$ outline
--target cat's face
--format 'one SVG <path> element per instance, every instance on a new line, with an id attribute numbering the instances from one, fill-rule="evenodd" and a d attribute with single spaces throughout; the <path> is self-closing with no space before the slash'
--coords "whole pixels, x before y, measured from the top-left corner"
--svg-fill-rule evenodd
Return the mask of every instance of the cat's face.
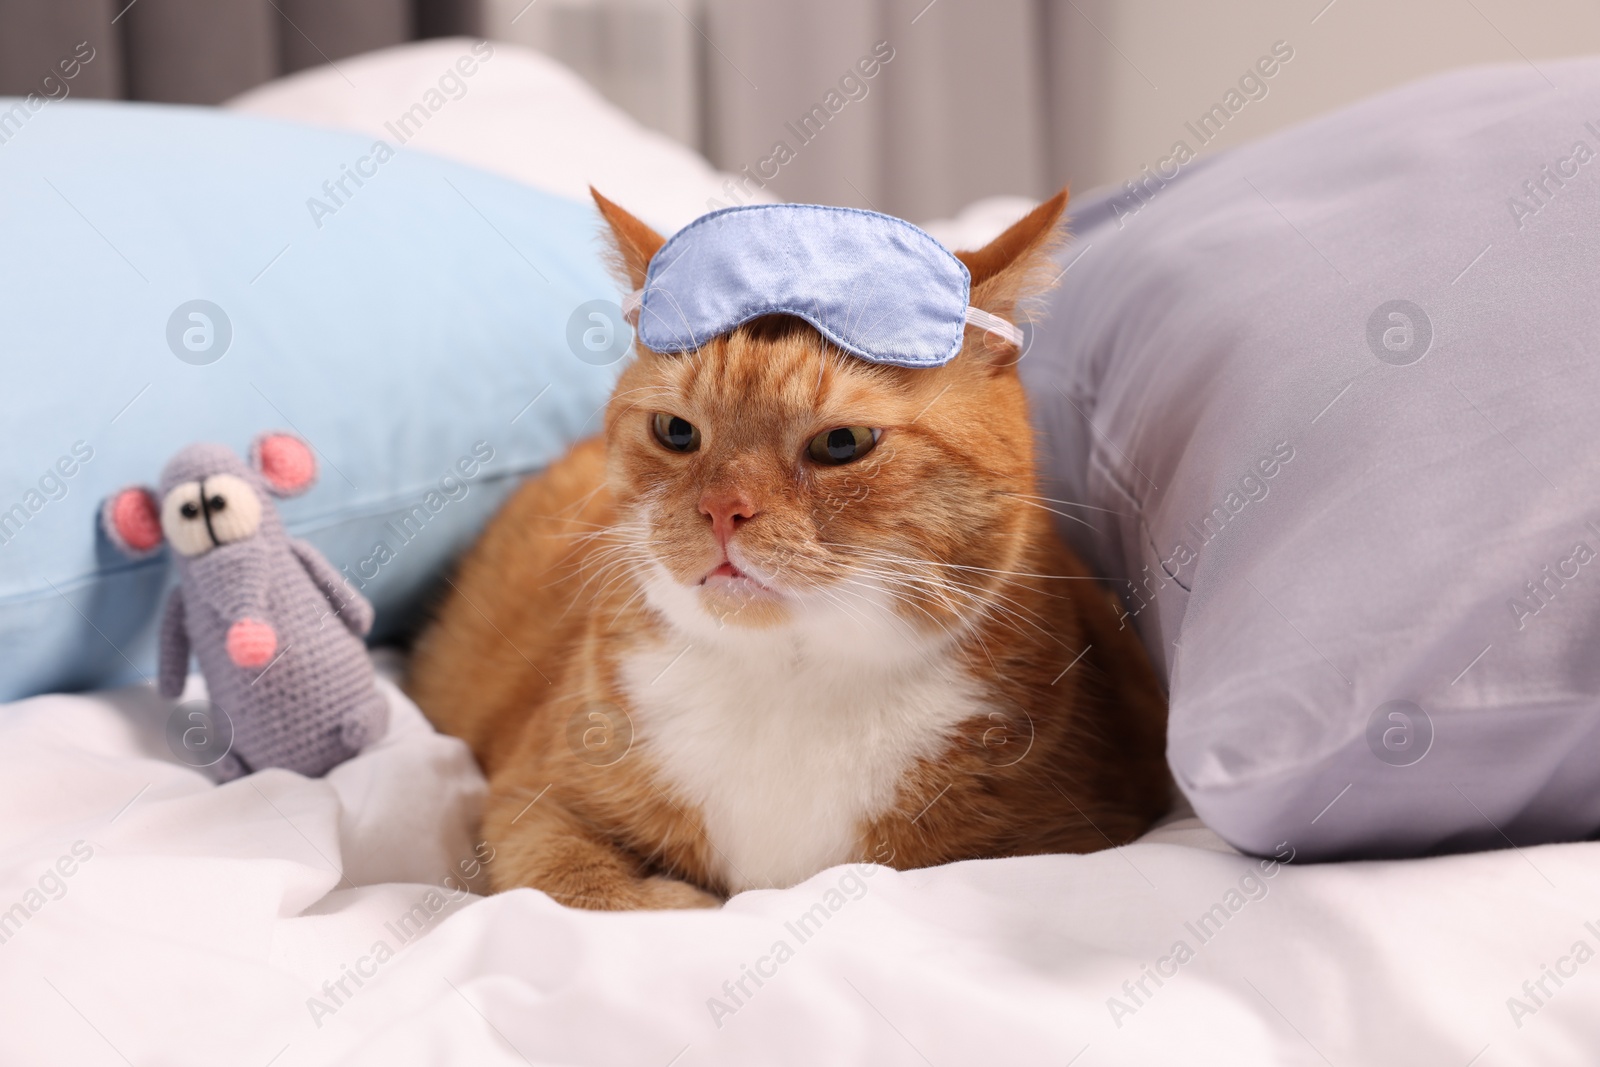
<path id="1" fill-rule="evenodd" d="M 1013 569 L 1026 505 L 1011 494 L 1030 492 L 1033 442 L 1016 375 L 968 352 L 944 368 L 914 370 L 872 365 L 840 353 L 799 320 L 776 316 L 747 325 L 687 355 L 643 354 L 623 375 L 607 416 L 609 483 L 629 525 L 624 530 L 657 607 L 682 620 L 686 612 L 723 625 L 770 628 L 818 614 L 871 614 L 889 607 L 915 628 L 947 629 L 957 623 L 985 569 Z"/>
<path id="2" fill-rule="evenodd" d="M 847 644 L 861 630 L 881 634 L 885 617 L 914 641 L 953 633 L 980 610 L 1007 610 L 994 576 L 1018 568 L 1032 522 L 1033 440 L 1013 348 L 970 329 L 963 352 L 943 368 L 911 369 L 871 364 L 842 353 L 799 319 L 770 315 L 719 337 L 690 353 L 665 355 L 641 349 L 621 377 L 606 416 L 608 481 L 623 522 L 611 533 L 610 559 L 635 571 L 652 606 L 689 633 L 802 630 Z M 1042 265 L 1064 198 L 1019 237 L 1016 226 L 983 251 L 963 255 L 974 275 L 973 303 L 1006 315 Z M 616 236 L 621 264 L 636 287 L 661 237 L 597 196 Z"/>

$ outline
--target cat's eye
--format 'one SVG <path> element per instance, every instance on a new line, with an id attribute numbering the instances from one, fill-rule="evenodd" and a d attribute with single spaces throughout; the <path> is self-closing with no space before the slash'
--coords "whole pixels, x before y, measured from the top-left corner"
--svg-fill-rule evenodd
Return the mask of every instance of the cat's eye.
<path id="1" fill-rule="evenodd" d="M 873 449 L 882 431 L 866 427 L 855 426 L 836 428 L 822 432 L 812 439 L 808 448 L 809 457 L 816 462 L 827 465 L 841 465 L 860 459 Z"/>
<path id="2" fill-rule="evenodd" d="M 701 437 L 699 430 L 685 419 L 665 413 L 655 413 L 652 419 L 652 427 L 655 438 L 664 447 L 672 451 L 683 453 L 693 452 L 699 448 Z"/>

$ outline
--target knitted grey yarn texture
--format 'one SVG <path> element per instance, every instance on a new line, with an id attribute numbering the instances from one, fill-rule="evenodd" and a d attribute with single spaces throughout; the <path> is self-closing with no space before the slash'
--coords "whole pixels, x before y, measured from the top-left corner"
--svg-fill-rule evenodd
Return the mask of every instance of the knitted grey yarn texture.
<path id="1" fill-rule="evenodd" d="M 211 704 L 228 715 L 233 731 L 232 748 L 212 772 L 220 781 L 272 766 L 315 777 L 323 774 L 381 736 L 387 727 L 388 704 L 379 690 L 362 640 L 373 620 L 372 606 L 309 544 L 289 537 L 271 499 L 267 480 L 226 446 L 196 443 L 179 452 L 164 468 L 156 499 L 165 502 L 175 488 L 198 481 L 209 498 L 208 480 L 230 474 L 253 489 L 260 501 L 260 522 L 253 533 L 186 556 L 168 544 L 181 582 L 170 598 L 161 632 L 160 690 L 171 699 L 181 694 L 191 649 L 207 682 Z M 267 624 L 277 636 L 270 661 L 258 666 L 239 666 L 228 652 L 228 630 L 243 620 Z"/>

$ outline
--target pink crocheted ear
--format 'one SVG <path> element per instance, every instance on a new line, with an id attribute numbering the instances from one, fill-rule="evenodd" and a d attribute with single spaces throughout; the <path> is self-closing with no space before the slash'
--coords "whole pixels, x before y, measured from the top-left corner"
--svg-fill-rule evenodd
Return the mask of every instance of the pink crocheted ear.
<path id="1" fill-rule="evenodd" d="M 140 557 L 151 554 L 160 547 L 164 539 L 160 521 L 159 506 L 154 493 L 149 488 L 134 486 L 118 491 L 105 501 L 101 514 L 102 524 L 108 538 L 122 551 L 131 556 Z"/>
<path id="2" fill-rule="evenodd" d="M 308 490 L 317 478 L 317 465 L 315 455 L 307 443 L 296 435 L 281 430 L 260 434 L 251 445 L 251 461 L 275 496 L 286 497 L 297 495 Z"/>

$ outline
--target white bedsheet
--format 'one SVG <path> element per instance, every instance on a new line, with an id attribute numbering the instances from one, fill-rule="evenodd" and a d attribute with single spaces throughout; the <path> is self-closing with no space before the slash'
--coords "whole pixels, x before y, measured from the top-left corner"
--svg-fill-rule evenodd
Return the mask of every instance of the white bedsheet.
<path id="1" fill-rule="evenodd" d="M 393 686 L 394 732 L 382 743 L 319 781 L 271 770 L 219 787 L 173 759 L 162 735 L 169 708 L 147 689 L 41 697 L 0 707 L 0 903 L 0 1063 L 213 1065 L 406 1064 L 917 1064 L 1443 1064 L 1451 1067 L 1598 1062 L 1600 1031 L 1600 844 L 1580 844 L 1408 862 L 1270 868 L 1235 854 L 1191 818 L 1172 822 L 1130 847 L 1093 855 L 972 862 L 926 871 L 836 868 L 790 890 L 743 893 L 718 912 L 610 914 L 567 911 L 533 890 L 477 898 L 451 877 L 471 868 L 483 781 L 460 743 L 437 735 Z M 1536 1001 L 1523 989 L 1548 967 L 1573 972 Z M 1182 940 L 1193 957 L 1160 965 L 1170 976 L 1138 981 Z"/>

